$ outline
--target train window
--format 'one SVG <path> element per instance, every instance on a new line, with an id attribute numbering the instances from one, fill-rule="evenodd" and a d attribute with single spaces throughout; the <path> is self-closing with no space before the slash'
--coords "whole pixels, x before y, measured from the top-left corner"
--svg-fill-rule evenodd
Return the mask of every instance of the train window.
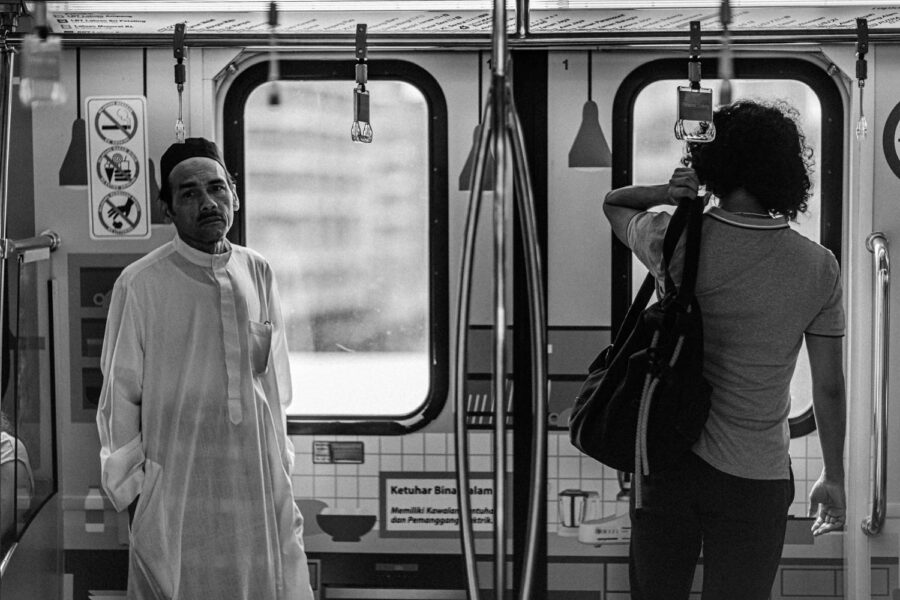
<path id="1" fill-rule="evenodd" d="M 446 220 L 432 195 L 431 102 L 420 88 L 406 80 L 385 78 L 369 81 L 374 141 L 370 145 L 350 142 L 354 84 L 351 77 L 303 77 L 301 73 L 277 84 L 281 104 L 269 105 L 270 85 L 263 82 L 247 92 L 243 113 L 242 234 L 245 244 L 265 255 L 276 274 L 287 329 L 294 397 L 288 413 L 291 432 L 385 432 L 413 427 L 445 400 L 446 361 L 439 365 L 437 341 L 446 338 L 446 315 L 434 311 L 445 302 L 436 300 L 434 290 L 447 290 L 446 281 L 436 286 L 435 274 L 446 278 L 446 269 L 436 268 L 447 255 L 433 224 L 446 228 Z"/>
<path id="2" fill-rule="evenodd" d="M 840 151 L 841 104 L 837 90 L 824 72 L 805 62 L 775 59 L 767 65 L 760 61 L 736 61 L 736 78 L 732 80 L 733 98 L 783 99 L 798 109 L 801 125 L 808 145 L 813 149 L 814 169 L 811 178 L 813 185 L 808 211 L 790 225 L 804 235 L 826 246 L 840 259 L 841 186 L 839 177 Z M 683 155 L 683 143 L 674 138 L 673 127 L 676 119 L 675 88 L 684 83 L 684 64 L 679 61 L 658 61 L 633 74 L 620 90 L 617 104 L 627 100 L 632 109 L 627 122 L 632 131 L 621 133 L 628 135 L 629 168 L 614 171 L 627 173 L 632 181 L 614 181 L 613 186 L 654 183 L 667 180 Z M 791 387 L 792 402 L 790 418 L 792 435 L 803 435 L 815 429 L 811 408 L 811 380 L 805 346 L 801 350 Z M 620 251 L 613 254 L 619 265 L 631 260 L 631 288 L 619 292 L 618 306 L 629 301 L 647 272 L 634 258 L 625 258 Z M 707 78 L 702 84 L 713 89 L 714 97 L 718 96 L 719 80 Z M 672 102 L 659 102 L 660 98 L 672 98 Z M 614 307 L 617 301 L 614 291 Z"/>

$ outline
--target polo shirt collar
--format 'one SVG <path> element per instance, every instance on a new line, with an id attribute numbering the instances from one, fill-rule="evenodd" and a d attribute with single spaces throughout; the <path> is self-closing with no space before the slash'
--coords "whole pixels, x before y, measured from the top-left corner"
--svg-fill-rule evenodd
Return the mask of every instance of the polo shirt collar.
<path id="1" fill-rule="evenodd" d="M 757 216 L 735 213 L 727 211 L 717 206 L 713 206 L 707 212 L 708 215 L 722 222 L 739 227 L 750 229 L 767 230 L 789 228 L 789 224 L 788 219 L 784 216 L 771 217 L 767 216 Z"/>
<path id="2" fill-rule="evenodd" d="M 220 268 L 225 266 L 229 262 L 232 252 L 232 247 L 229 241 L 225 239 L 226 251 L 220 254 L 211 254 L 203 252 L 192 247 L 182 240 L 177 232 L 173 241 L 176 251 L 192 263 L 202 267 L 213 268 Z"/>

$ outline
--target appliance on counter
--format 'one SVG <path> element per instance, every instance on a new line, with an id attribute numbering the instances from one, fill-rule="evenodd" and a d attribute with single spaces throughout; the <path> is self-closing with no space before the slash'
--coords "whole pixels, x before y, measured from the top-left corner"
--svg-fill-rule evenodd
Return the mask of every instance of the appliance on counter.
<path id="1" fill-rule="evenodd" d="M 559 509 L 559 517 L 558 534 L 567 537 L 576 537 L 579 533 L 579 526 L 586 521 L 599 519 L 602 514 L 602 506 L 598 492 L 572 489 L 568 489 L 559 493 L 558 505 Z"/>
<path id="2" fill-rule="evenodd" d="M 576 537 L 580 543 L 592 545 L 617 544 L 625 544 L 630 542 L 631 528 L 629 506 L 632 476 L 628 473 L 618 472 L 619 491 L 616 496 L 616 508 L 614 514 L 602 515 L 602 505 L 598 492 L 570 489 L 559 492 L 559 516 L 558 535 L 565 537 Z"/>
<path id="3" fill-rule="evenodd" d="M 591 545 L 618 544 L 626 544 L 630 542 L 631 530 L 630 518 L 627 512 L 592 520 L 584 521 L 579 525 L 577 534 L 579 542 Z"/>

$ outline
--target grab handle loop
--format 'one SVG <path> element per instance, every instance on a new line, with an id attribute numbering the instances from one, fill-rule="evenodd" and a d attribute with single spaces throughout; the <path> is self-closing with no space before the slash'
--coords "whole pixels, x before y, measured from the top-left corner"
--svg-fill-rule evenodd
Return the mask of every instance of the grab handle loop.
<path id="1" fill-rule="evenodd" d="M 367 67 L 367 24 L 357 24 L 356 31 L 356 55 L 357 63 L 355 67 L 355 80 L 357 85 L 354 91 L 354 120 L 351 127 L 351 138 L 353 142 L 364 143 L 371 143 L 373 139 L 373 131 L 370 121 L 370 98 L 366 86 L 368 74 Z"/>
<path id="2" fill-rule="evenodd" d="M 174 67 L 174 76 L 178 97 L 178 114 L 174 129 L 177 143 L 184 143 L 185 139 L 185 127 L 183 119 L 183 96 L 184 86 L 186 79 L 186 71 L 184 63 L 185 55 L 185 23 L 177 23 L 174 30 L 173 45 L 173 52 L 176 63 Z"/>
<path id="3" fill-rule="evenodd" d="M 857 30 L 856 55 L 856 78 L 858 83 L 859 93 L 859 116 L 856 127 L 856 136 L 858 141 L 863 141 L 868 133 L 867 121 L 864 114 L 863 97 L 864 88 L 867 77 L 867 63 L 865 57 L 868 51 L 868 27 L 866 18 L 856 18 Z"/>
<path id="4" fill-rule="evenodd" d="M 715 139 L 715 129 L 713 123 L 713 102 L 711 89 L 701 87 L 701 65 L 700 61 L 701 43 L 701 30 L 699 21 L 690 21 L 690 41 L 688 71 L 689 86 L 678 86 L 677 91 L 677 119 L 674 130 L 677 139 L 694 143 L 706 143 Z"/>

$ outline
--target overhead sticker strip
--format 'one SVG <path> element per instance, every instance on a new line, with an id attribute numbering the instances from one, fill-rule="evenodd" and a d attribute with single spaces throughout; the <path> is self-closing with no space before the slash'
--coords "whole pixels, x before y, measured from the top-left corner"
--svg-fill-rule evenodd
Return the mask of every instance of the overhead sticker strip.
<path id="1" fill-rule="evenodd" d="M 149 181 L 147 177 L 146 101 L 143 96 L 123 97 L 90 97 L 85 100 L 87 119 L 89 124 L 87 140 L 90 177 L 88 182 L 90 206 L 89 219 L 91 239 L 146 239 L 150 237 L 149 216 Z"/>

